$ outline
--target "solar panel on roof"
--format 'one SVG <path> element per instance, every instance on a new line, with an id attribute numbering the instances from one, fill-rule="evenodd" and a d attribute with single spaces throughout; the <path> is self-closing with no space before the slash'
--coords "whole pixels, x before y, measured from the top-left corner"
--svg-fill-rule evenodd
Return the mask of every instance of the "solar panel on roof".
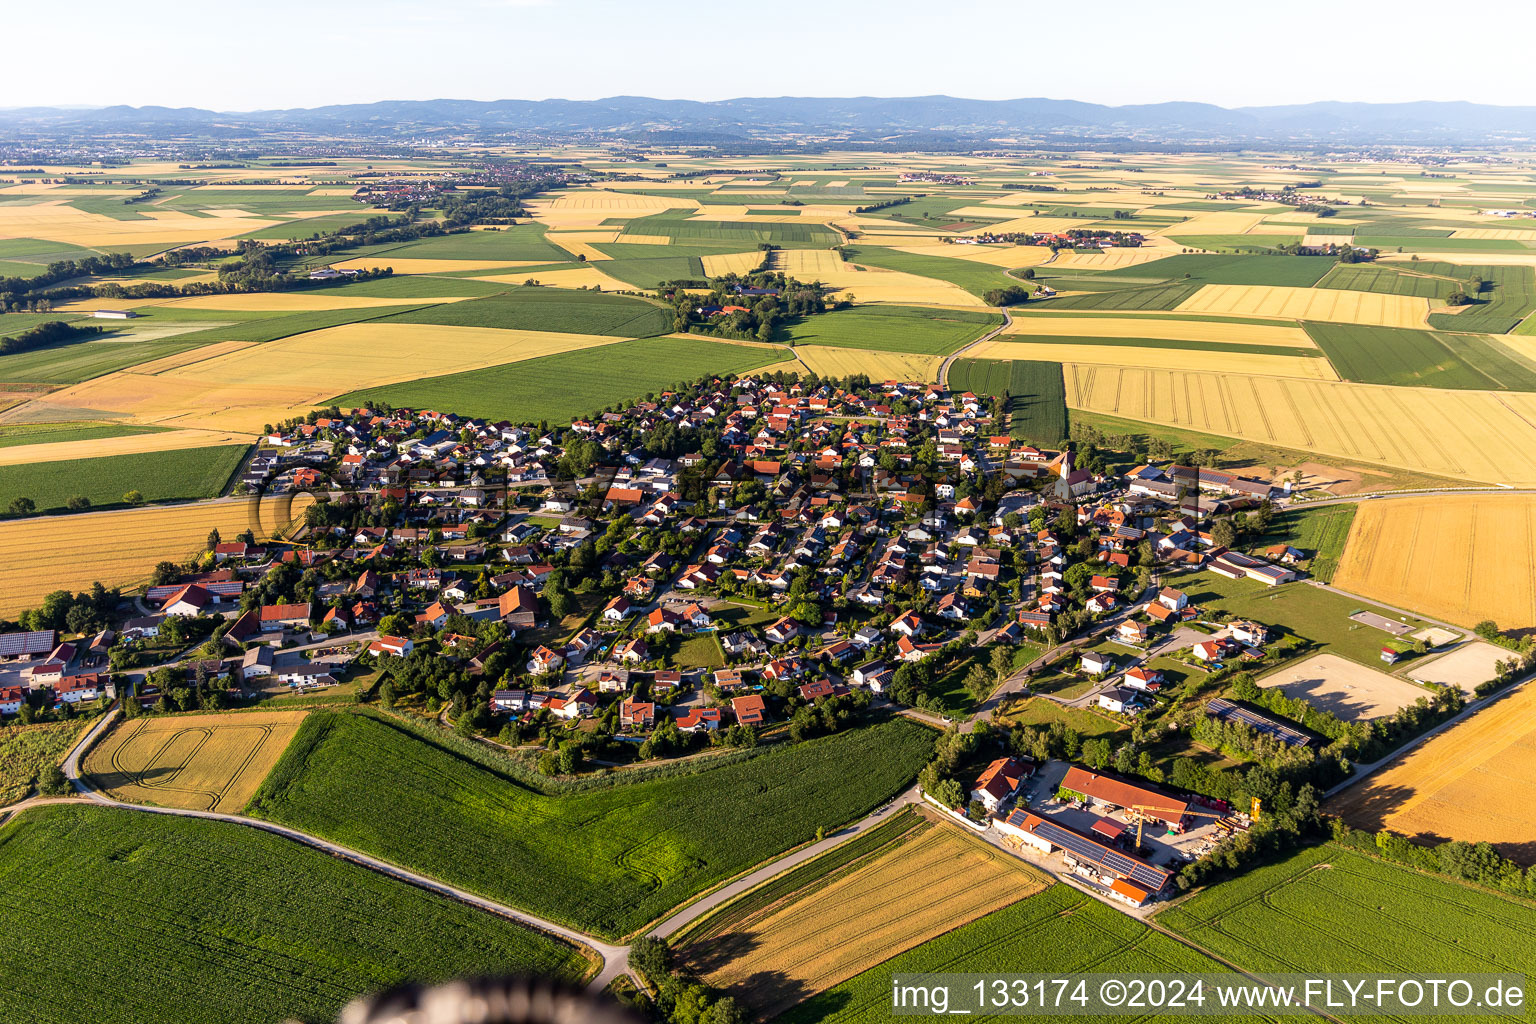
<path id="1" fill-rule="evenodd" d="M 55 630 L 44 630 L 43 631 L 19 632 L 0 634 L 0 657 L 15 657 L 47 654 L 55 645 Z"/>
<path id="2" fill-rule="evenodd" d="M 1153 892 L 1160 891 L 1167 881 L 1167 873 L 1117 851 L 1111 850 L 1071 830 L 1047 821 L 1043 821 L 1032 829 L 1034 833 L 1054 845 L 1063 848 L 1147 887 Z"/>

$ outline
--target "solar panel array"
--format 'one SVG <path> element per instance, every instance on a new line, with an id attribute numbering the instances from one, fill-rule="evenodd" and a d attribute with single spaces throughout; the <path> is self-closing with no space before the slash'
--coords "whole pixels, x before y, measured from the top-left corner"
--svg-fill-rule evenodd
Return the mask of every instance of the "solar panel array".
<path id="1" fill-rule="evenodd" d="M 1289 745 L 1296 746 L 1305 746 L 1311 742 L 1311 738 L 1303 732 L 1239 706 L 1223 698 L 1215 698 L 1210 701 L 1206 708 L 1207 713 L 1226 720 L 1234 720 L 1242 723 L 1260 733 L 1270 735 Z"/>
<path id="2" fill-rule="evenodd" d="M 48 653 L 54 648 L 56 632 L 52 630 L 17 632 L 0 634 L 0 657 L 22 657 L 43 655 Z"/>
<path id="3" fill-rule="evenodd" d="M 1104 846 L 1076 832 L 1048 821 L 1042 821 L 1033 828 L 1033 834 L 1082 858 L 1101 865 L 1107 870 L 1129 879 L 1153 892 L 1160 891 L 1167 882 L 1168 873 L 1122 853 Z"/>
<path id="4" fill-rule="evenodd" d="M 246 584 L 242 581 L 227 581 L 199 584 L 202 588 L 213 594 L 227 597 L 241 595 Z M 184 588 L 186 584 L 173 584 L 150 587 L 146 592 L 145 597 L 147 601 L 163 601 Z"/>

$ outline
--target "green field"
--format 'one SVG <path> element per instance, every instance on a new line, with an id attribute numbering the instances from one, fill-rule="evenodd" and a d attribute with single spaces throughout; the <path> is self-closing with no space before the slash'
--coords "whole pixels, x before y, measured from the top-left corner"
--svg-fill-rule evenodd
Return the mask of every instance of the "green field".
<path id="1" fill-rule="evenodd" d="M 705 376 L 743 373 L 788 359 L 788 350 L 690 339 L 657 338 L 636 340 L 344 394 L 331 401 L 347 408 L 383 401 L 399 408 L 432 408 L 448 410 L 467 416 L 528 422 L 564 422 Z"/>
<path id="2" fill-rule="evenodd" d="M 507 284 L 446 275 L 394 274 L 383 277 L 361 281 L 353 281 L 322 288 L 306 289 L 305 294 L 333 294 L 357 297 L 414 298 L 452 298 L 495 294 L 506 290 Z M 387 312 L 400 312 L 402 307 L 395 307 Z"/>
<path id="3" fill-rule="evenodd" d="M 409 981 L 434 982 L 457 976 L 524 972 L 578 982 L 592 967 L 574 948 L 502 919 L 256 829 L 230 824 L 78 805 L 36 808 L 0 829 L 0 879 L 7 896 L 0 904 L 0 928 L 8 947 L 0 993 L 0 1019 L 88 1024 L 104 1021 L 194 1021 L 207 1024 L 332 1020 L 344 1004 L 359 995 Z M 101 962 L 104 949 L 154 960 L 154 969 L 113 969 Z"/>
<path id="4" fill-rule="evenodd" d="M 498 770 L 493 754 L 471 761 L 472 747 L 443 748 L 385 720 L 352 714 L 316 712 L 307 719 L 251 804 L 251 812 L 327 837 L 544 916 L 608 936 L 626 935 L 708 887 L 813 837 L 817 827 L 835 828 L 868 812 L 907 786 L 930 755 L 935 732 L 901 718 L 766 752 L 718 767 L 686 770 L 667 777 L 545 795 Z"/>
<path id="5" fill-rule="evenodd" d="M 1359 610 L 1373 611 L 1417 629 L 1431 625 L 1422 620 L 1397 614 L 1385 608 L 1336 592 L 1322 589 L 1300 580 L 1273 587 L 1251 580 L 1233 580 L 1205 569 L 1194 573 L 1167 577 L 1165 583 L 1187 593 L 1191 604 L 1264 623 L 1282 635 L 1303 638 L 1324 650 L 1375 668 L 1380 666 L 1380 648 L 1393 638 L 1387 632 L 1352 621 L 1348 616 Z"/>
<path id="6" fill-rule="evenodd" d="M 673 311 L 645 300 L 590 291 L 533 287 L 519 287 L 481 298 L 416 309 L 387 317 L 385 322 L 426 324 L 633 337 L 653 336 L 669 332 L 673 325 Z"/>
<path id="7" fill-rule="evenodd" d="M 947 354 L 975 340 L 1002 323 L 1001 317 L 993 313 L 888 305 L 856 307 L 792 320 L 780 328 L 774 340 L 789 345 L 819 345 L 924 354 Z"/>
<path id="8" fill-rule="evenodd" d="M 46 266 L 50 263 L 68 260 L 77 260 L 102 254 L 97 250 L 57 241 L 26 238 L 0 239 L 0 260 L 18 261 Z"/>
<path id="9" fill-rule="evenodd" d="M 1536 364 L 1492 338 L 1468 334 L 1455 334 L 1400 328 L 1306 322 L 1304 327 L 1343 379 L 1365 383 L 1475 390 L 1536 390 Z"/>
<path id="10" fill-rule="evenodd" d="M 821 224 L 789 224 L 743 221 L 719 221 L 693 220 L 678 216 L 677 211 L 668 211 L 661 214 L 624 221 L 620 242 L 626 234 L 641 236 L 670 236 L 675 243 L 740 244 L 751 247 L 759 243 L 768 243 L 787 248 L 821 248 L 836 245 L 842 239 L 835 231 Z"/>
<path id="11" fill-rule="evenodd" d="M 535 260 L 557 263 L 570 260 L 570 253 L 545 239 L 545 227 L 536 223 L 494 230 L 470 231 L 418 239 L 375 254 L 392 259 L 428 259 L 500 261 L 513 262 Z"/>
<path id="12" fill-rule="evenodd" d="M 175 351 L 221 341 L 238 341 L 264 343 L 327 328 L 400 315 L 420 307 L 381 306 L 368 308 L 310 311 L 262 317 L 176 336 L 173 341 L 183 346 Z M 157 316 L 160 311 L 152 307 L 147 314 L 152 317 Z"/>
<path id="13" fill-rule="evenodd" d="M 1180 245 L 1220 253 L 1255 253 L 1260 254 L 1276 252 L 1279 245 L 1295 245 L 1301 242 L 1303 235 L 1299 232 L 1293 235 L 1169 235 L 1170 240 Z"/>
<path id="14" fill-rule="evenodd" d="M 922 973 L 1070 974 L 1076 972 L 1123 973 L 1219 973 L 1226 969 L 1219 963 L 1068 885 L 1060 884 L 915 947 L 824 992 L 815 995 L 776 1019 L 781 1024 L 874 1024 L 892 1019 L 892 974 Z M 1094 1016 L 1097 1021 L 1145 1021 L 1147 1014 Z M 1013 1019 L 972 1015 L 973 1020 Z M 1255 1018 L 1223 1017 L 1227 1020 L 1251 1020 Z"/>
<path id="15" fill-rule="evenodd" d="M 359 206 L 356 213 L 329 214 L 289 221 L 245 233 L 238 237 L 265 240 L 285 240 L 308 239 L 318 235 L 323 235 L 356 225 L 378 217 L 385 217 L 395 220 L 404 220 L 404 214 L 395 214 Z"/>
<path id="16" fill-rule="evenodd" d="M 1244 969 L 1259 972 L 1330 972 L 1406 974 L 1482 972 L 1527 973 L 1536 970 L 1536 917 L 1529 903 L 1394 865 L 1332 843 L 1303 851 L 1206 890 L 1156 916 L 1157 922 Z"/>
<path id="17" fill-rule="evenodd" d="M 1194 281 L 1180 282 L 1141 287 L 1130 287 L 1060 296 L 1044 300 L 1052 309 L 1125 310 L 1172 310 L 1199 290 L 1202 285 Z M 1065 285 L 1059 290 L 1071 290 Z"/>
<path id="18" fill-rule="evenodd" d="M 198 331 L 163 340 L 137 342 L 90 337 L 67 340 L 47 347 L 0 357 L 0 382 L 69 385 L 142 363 L 196 348 L 207 342 L 197 339 L 207 332 Z"/>
<path id="19" fill-rule="evenodd" d="M 1253 552 L 1278 544 L 1286 544 L 1306 553 L 1308 559 L 1304 566 L 1311 576 L 1323 582 L 1331 582 L 1344 548 L 1358 505 L 1352 502 L 1311 508 L 1304 507 L 1290 509 L 1273 519 L 1269 531 L 1246 546 Z"/>
<path id="20" fill-rule="evenodd" d="M 1035 444 L 1053 446 L 1068 437 L 1068 417 L 1062 368 L 1059 362 L 1028 360 L 982 360 L 960 359 L 950 369 L 949 385 L 952 390 L 999 397 L 1006 395 L 1011 435 Z"/>
<path id="21" fill-rule="evenodd" d="M 1336 259 L 1326 256 L 1296 256 L 1272 254 L 1181 254 L 1139 265 L 1129 272 L 1139 277 L 1173 280 L 1185 278 L 1211 284 L 1312 287 L 1335 266 Z"/>
<path id="22" fill-rule="evenodd" d="M 891 248 L 856 244 L 844 247 L 848 260 L 853 263 L 900 271 L 951 283 L 979 297 L 991 290 L 1012 287 L 1026 287 L 1025 283 L 1008 275 L 1001 269 L 977 262 L 936 256 L 905 253 Z"/>
<path id="23" fill-rule="evenodd" d="M 76 322 L 82 319 L 79 313 L 14 313 L 0 314 L 0 338 L 12 337 L 45 323 L 56 322 Z"/>
<path id="24" fill-rule="evenodd" d="M 23 725 L 13 719 L 0 729 L 0 807 L 22 800 L 32 792 L 46 766 L 60 764 L 81 733 L 90 727 L 95 713 L 87 713 L 65 721 Z"/>
<path id="25" fill-rule="evenodd" d="M 5 508 L 17 497 L 31 498 L 39 512 L 64 508 L 69 498 L 84 495 L 95 506 L 121 504 L 126 491 L 139 490 L 149 502 L 215 497 L 222 493 L 249 448 L 245 445 L 229 445 L 8 466 L 0 466 L 0 508 Z"/>
<path id="26" fill-rule="evenodd" d="M 15 447 L 36 444 L 88 440 L 135 435 L 162 431 L 171 428 L 110 423 L 84 422 L 53 422 L 29 424 L 25 423 L 0 425 L 0 448 Z"/>
<path id="27" fill-rule="evenodd" d="M 1460 265 L 1445 263 L 1427 263 L 1414 266 L 1430 268 L 1431 273 L 1454 273 L 1463 278 L 1477 276 L 1485 281 L 1485 288 L 1475 296 L 1480 302 L 1457 313 L 1431 313 L 1429 320 L 1431 326 L 1441 330 L 1501 334 L 1511 332 L 1522 319 L 1536 309 L 1536 270 L 1524 266 Z"/>
<path id="28" fill-rule="evenodd" d="M 1419 271 L 1417 265 L 1367 264 L 1339 264 L 1318 283 L 1317 287 L 1422 297 L 1441 302 L 1460 286 L 1456 280 L 1441 276 L 1429 276 Z"/>

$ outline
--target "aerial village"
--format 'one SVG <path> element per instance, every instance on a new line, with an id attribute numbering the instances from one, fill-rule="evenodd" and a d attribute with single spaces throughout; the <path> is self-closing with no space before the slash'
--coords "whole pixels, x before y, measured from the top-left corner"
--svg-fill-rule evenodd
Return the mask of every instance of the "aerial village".
<path id="1" fill-rule="evenodd" d="M 962 674 L 978 720 L 1052 678 L 1084 681 L 1062 703 L 1130 724 L 1168 700 L 1153 655 L 1208 673 L 1263 662 L 1272 637 L 1266 623 L 1205 614 L 1178 586 L 1179 573 L 1200 569 L 1273 587 L 1296 578 L 1303 552 L 1281 545 L 1252 556 L 1217 543 L 1212 516 L 1272 510 L 1286 487 L 1173 462 L 1113 473 L 1077 444 L 1046 451 L 1002 433 L 996 400 L 919 383 L 748 378 L 709 380 L 561 426 L 485 422 L 427 410 L 336 409 L 270 428 L 239 489 L 304 508 L 299 527 L 281 541 L 211 535 L 205 552 L 185 564 L 161 563 L 143 593 L 58 596 L 0 638 L 0 715 L 67 714 L 82 702 L 121 699 L 130 715 L 240 706 L 284 694 L 346 693 L 412 711 L 484 743 L 543 746 L 539 769 L 554 775 L 761 742 L 799 742 L 873 713 L 912 715 L 944 729 L 958 718 L 937 692 Z M 1168 791 L 1117 766 L 1074 764 L 1075 738 L 1063 758 L 983 745 L 973 766 L 929 788 L 928 798 L 971 828 L 995 831 L 1023 853 L 1061 851 L 1068 866 L 1111 897 L 1138 908 L 1166 888 L 1175 869 L 1250 822 L 1253 809 Z M 1306 746 L 1313 737 L 1247 705 L 1215 698 L 1204 712 L 1283 746 Z"/>

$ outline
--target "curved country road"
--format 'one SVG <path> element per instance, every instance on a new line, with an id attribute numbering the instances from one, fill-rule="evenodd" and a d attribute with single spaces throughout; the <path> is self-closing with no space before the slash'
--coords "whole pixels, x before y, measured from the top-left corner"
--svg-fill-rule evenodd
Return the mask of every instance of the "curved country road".
<path id="1" fill-rule="evenodd" d="M 80 776 L 80 759 L 83 754 L 118 716 L 119 710 L 113 709 L 85 734 L 70 751 L 63 765 L 63 771 L 78 793 L 98 804 L 139 812 L 206 819 L 242 825 L 274 834 L 346 860 L 359 866 L 516 922 L 582 947 L 600 959 L 599 970 L 587 987 L 592 991 L 600 991 L 619 975 L 628 973 L 628 947 L 610 944 L 584 933 L 485 898 L 322 838 L 280 824 L 238 815 L 124 803 L 91 788 Z M 15 806 L 12 810 L 45 802 L 72 802 L 64 800 L 38 800 Z"/>
<path id="2" fill-rule="evenodd" d="M 1003 317 L 1003 323 L 972 342 L 965 345 L 945 357 L 937 371 L 938 384 L 941 389 L 948 390 L 948 373 L 954 361 L 968 351 L 993 339 L 1005 331 L 1012 324 L 1012 317 L 1009 308 L 1005 306 L 997 308 Z"/>

